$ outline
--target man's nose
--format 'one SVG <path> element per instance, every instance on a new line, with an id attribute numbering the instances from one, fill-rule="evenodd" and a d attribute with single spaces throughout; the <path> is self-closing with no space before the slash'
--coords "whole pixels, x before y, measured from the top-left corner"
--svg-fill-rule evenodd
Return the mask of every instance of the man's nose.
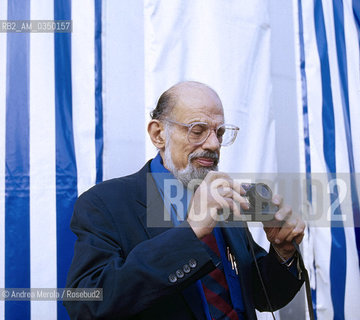
<path id="1" fill-rule="evenodd" d="M 214 130 L 211 130 L 210 134 L 203 144 L 202 147 L 202 148 L 206 150 L 217 151 L 220 149 L 220 143 L 216 134 Z"/>

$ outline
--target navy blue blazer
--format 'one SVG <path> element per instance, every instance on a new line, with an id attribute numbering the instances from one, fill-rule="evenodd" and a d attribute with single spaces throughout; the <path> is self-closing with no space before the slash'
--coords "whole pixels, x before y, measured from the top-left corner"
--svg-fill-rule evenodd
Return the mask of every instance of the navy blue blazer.
<path id="1" fill-rule="evenodd" d="M 67 287 L 92 288 L 103 288 L 103 301 L 88 301 L 64 302 L 71 319 L 205 319 L 205 316 L 195 282 L 214 269 L 215 267 L 203 244 L 196 236 L 185 220 L 179 227 L 148 227 L 147 216 L 162 216 L 164 208 L 163 201 L 151 176 L 149 161 L 140 171 L 132 175 L 103 182 L 95 186 L 80 196 L 76 203 L 70 227 L 77 237 L 74 256 L 67 280 Z M 256 319 L 255 308 L 263 312 L 268 308 L 249 249 L 249 241 L 245 234 L 244 228 L 229 228 L 223 230 L 224 239 L 230 247 L 238 262 L 239 276 L 246 313 L 248 319 Z M 299 280 L 278 262 L 274 254 L 268 254 L 254 242 L 257 260 L 274 309 L 281 308 L 293 298 L 300 288 L 303 281 Z M 175 274 L 178 269 L 182 270 L 190 265 L 190 271 L 180 278 L 168 277 Z"/>

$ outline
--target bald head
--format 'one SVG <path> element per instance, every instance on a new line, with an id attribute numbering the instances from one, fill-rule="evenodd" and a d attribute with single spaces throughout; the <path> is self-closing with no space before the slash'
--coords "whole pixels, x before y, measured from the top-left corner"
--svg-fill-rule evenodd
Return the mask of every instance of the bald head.
<path id="1" fill-rule="evenodd" d="M 181 105 L 186 105 L 190 106 L 197 103 L 201 100 L 207 99 L 211 99 L 217 102 L 218 106 L 222 108 L 221 100 L 217 94 L 213 89 L 206 85 L 202 83 L 194 81 L 185 81 L 177 84 L 173 86 L 167 90 L 161 95 L 159 99 L 156 107 L 151 113 L 151 118 L 154 119 L 160 120 L 170 115 L 174 111 L 174 107 Z"/>

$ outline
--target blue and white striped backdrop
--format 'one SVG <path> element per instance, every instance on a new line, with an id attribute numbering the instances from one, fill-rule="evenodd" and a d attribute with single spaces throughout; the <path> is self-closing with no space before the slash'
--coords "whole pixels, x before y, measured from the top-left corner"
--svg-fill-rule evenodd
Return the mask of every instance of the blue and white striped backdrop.
<path id="1" fill-rule="evenodd" d="M 1 171 L 0 179 L 0 288 L 15 288 L 42 287 L 49 288 L 64 287 L 68 268 L 72 259 L 74 238 L 69 228 L 74 202 L 79 194 L 96 182 L 102 180 L 102 156 L 103 140 L 102 121 L 101 0 L 87 2 L 66 0 L 42 1 L 13 0 L 0 2 L 0 20 L 70 20 L 75 16 L 74 33 L 18 33 L 0 34 L 0 111 L 1 127 L 0 158 Z M 63 305 L 54 301 L 34 301 L 30 302 L 0 302 L 0 319 L 56 319 L 66 319 L 67 315 Z"/>
<path id="2" fill-rule="evenodd" d="M 360 62 L 359 58 L 360 2 L 356 0 L 323 0 L 305 1 L 297 0 L 297 7 L 299 43 L 299 109 L 303 116 L 303 165 L 308 177 L 308 201 L 312 203 L 313 193 L 311 186 L 312 173 L 325 172 L 329 181 L 338 177 L 338 173 L 350 173 L 347 184 L 350 194 L 352 212 L 346 214 L 353 220 L 350 227 L 345 227 L 339 216 L 344 206 L 339 205 L 335 212 L 329 227 L 310 225 L 306 246 L 307 264 L 310 269 L 313 292 L 313 303 L 318 319 L 359 319 L 360 283 L 359 261 L 360 253 L 360 233 L 359 224 L 360 220 L 359 201 L 359 187 L 356 183 L 355 173 L 360 171 L 360 129 L 358 123 L 360 115 Z M 339 195 L 339 186 L 335 185 L 334 191 L 327 201 L 333 204 Z"/>

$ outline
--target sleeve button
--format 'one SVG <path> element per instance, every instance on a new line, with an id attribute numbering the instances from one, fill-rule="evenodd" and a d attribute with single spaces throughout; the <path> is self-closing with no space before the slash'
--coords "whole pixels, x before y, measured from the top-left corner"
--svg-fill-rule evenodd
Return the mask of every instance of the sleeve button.
<path id="1" fill-rule="evenodd" d="M 168 278 L 171 283 L 175 283 L 177 280 L 177 276 L 176 278 L 175 274 L 170 274 Z"/>
<path id="2" fill-rule="evenodd" d="M 195 268 L 197 265 L 197 263 L 195 259 L 190 259 L 189 261 L 189 265 L 191 268 Z"/>
<path id="3" fill-rule="evenodd" d="M 180 269 L 179 268 L 176 272 L 176 276 L 179 278 L 183 278 L 184 276 L 184 272 Z"/>
<path id="4" fill-rule="evenodd" d="M 188 264 L 185 264 L 183 267 L 183 271 L 186 273 L 190 273 L 191 270 Z"/>

